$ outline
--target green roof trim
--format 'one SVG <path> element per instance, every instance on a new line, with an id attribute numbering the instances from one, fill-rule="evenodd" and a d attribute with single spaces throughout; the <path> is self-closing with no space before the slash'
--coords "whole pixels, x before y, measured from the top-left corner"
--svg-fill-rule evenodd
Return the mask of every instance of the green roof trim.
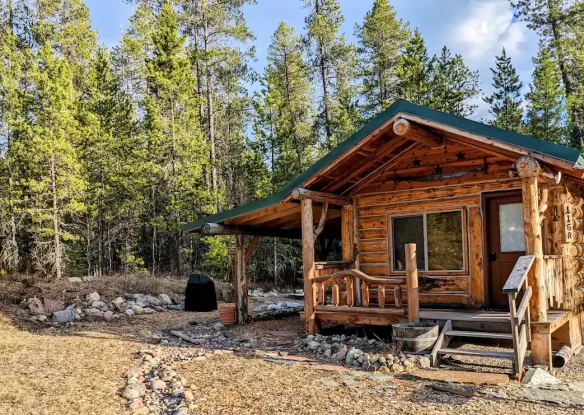
<path id="1" fill-rule="evenodd" d="M 183 225 L 183 229 L 187 232 L 196 230 L 206 223 L 217 223 L 279 203 L 295 189 L 372 133 L 390 119 L 399 113 L 406 113 L 468 132 L 520 147 L 533 152 L 542 154 L 574 164 L 574 168 L 584 168 L 584 155 L 577 150 L 541 140 L 531 136 L 523 135 L 471 120 L 442 112 L 408 102 L 404 100 L 398 100 L 389 107 L 303 172 L 292 180 L 270 197 L 199 219 Z"/>

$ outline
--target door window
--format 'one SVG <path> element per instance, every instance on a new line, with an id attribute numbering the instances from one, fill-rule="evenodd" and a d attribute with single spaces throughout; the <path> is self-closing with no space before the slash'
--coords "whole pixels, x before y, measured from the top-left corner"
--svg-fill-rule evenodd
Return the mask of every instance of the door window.
<path id="1" fill-rule="evenodd" d="M 523 213 L 523 207 L 522 203 L 512 203 L 510 204 L 503 204 L 499 205 L 499 225 L 501 252 L 518 252 L 526 250 L 525 243 Z"/>

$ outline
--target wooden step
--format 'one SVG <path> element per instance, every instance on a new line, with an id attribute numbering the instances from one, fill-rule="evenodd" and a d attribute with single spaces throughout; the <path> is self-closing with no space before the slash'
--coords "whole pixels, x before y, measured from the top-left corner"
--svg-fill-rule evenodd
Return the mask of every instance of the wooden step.
<path id="1" fill-rule="evenodd" d="M 464 331 L 460 330 L 449 330 L 445 332 L 445 335 L 450 336 L 467 337 L 478 338 L 493 339 L 504 340 L 508 340 L 512 341 L 513 339 L 512 334 L 503 333 L 487 332 Z"/>
<path id="2" fill-rule="evenodd" d="M 471 356 L 475 356 L 492 357 L 497 358 L 514 360 L 514 352 L 506 352 L 486 350 L 474 350 L 462 349 L 446 348 L 438 350 L 438 354 L 443 355 L 449 354 L 447 355 Z"/>

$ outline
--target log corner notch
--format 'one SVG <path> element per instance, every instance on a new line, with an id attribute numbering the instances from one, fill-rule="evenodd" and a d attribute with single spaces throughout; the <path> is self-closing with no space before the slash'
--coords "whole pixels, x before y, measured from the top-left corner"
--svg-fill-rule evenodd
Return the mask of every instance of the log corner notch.
<path id="1" fill-rule="evenodd" d="M 407 138 L 432 148 L 444 147 L 446 143 L 446 138 L 438 135 L 416 124 L 412 123 L 405 119 L 401 118 L 394 122 L 393 127 L 393 132 L 397 135 Z"/>
<path id="2" fill-rule="evenodd" d="M 534 263 L 528 275 L 528 284 L 532 289 L 533 294 L 530 300 L 530 306 L 531 322 L 547 322 L 547 304 L 543 258 L 543 244 L 541 230 L 541 221 L 540 198 L 538 190 L 538 177 L 542 171 L 538 161 L 531 157 L 521 156 L 515 166 L 522 181 L 522 192 L 526 249 L 526 254 L 534 256 Z M 551 368 L 551 334 L 533 334 L 531 344 L 533 363 L 545 365 Z M 542 207 L 547 204 L 547 200 L 542 200 Z M 547 193 L 544 197 L 547 199 Z"/>
<path id="3" fill-rule="evenodd" d="M 327 203 L 331 205 L 339 206 L 343 206 L 352 204 L 352 201 L 350 197 L 342 196 L 330 193 L 315 191 L 301 188 L 297 188 L 292 191 L 291 195 L 291 199 L 300 201 L 309 199 L 313 202 L 320 203 Z"/>

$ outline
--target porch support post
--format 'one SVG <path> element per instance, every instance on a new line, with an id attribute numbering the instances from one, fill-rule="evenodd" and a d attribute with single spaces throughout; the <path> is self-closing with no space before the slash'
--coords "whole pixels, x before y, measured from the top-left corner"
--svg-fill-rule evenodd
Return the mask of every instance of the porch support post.
<path id="1" fill-rule="evenodd" d="M 522 179 L 522 187 L 524 218 L 524 228 L 526 247 L 526 255 L 534 255 L 534 262 L 528 276 L 528 282 L 533 294 L 530 300 L 530 314 L 532 322 L 547 322 L 547 303 L 545 281 L 545 276 L 543 270 L 543 247 L 541 231 L 541 222 L 539 206 L 538 179 L 541 168 L 536 160 L 527 156 L 523 156 L 517 161 L 516 166 L 519 175 Z M 533 364 L 543 364 L 551 368 L 551 338 L 539 336 L 533 336 L 531 345 Z"/>
<path id="2" fill-rule="evenodd" d="M 311 199 L 301 199 L 301 217 L 302 239 L 303 272 L 304 286 L 304 298 L 305 326 L 308 334 L 315 334 L 316 330 L 316 320 L 314 312 L 314 305 L 312 279 L 314 276 L 315 265 L 314 256 L 314 239 L 313 216 L 313 208 Z"/>
<path id="3" fill-rule="evenodd" d="M 419 295 L 418 276 L 416 252 L 416 244 L 410 243 L 405 245 L 406 278 L 408 319 L 409 323 L 419 323 Z"/>
<path id="4" fill-rule="evenodd" d="M 244 324 L 248 318 L 248 306 L 247 289 L 246 266 L 246 260 L 244 240 L 244 235 L 236 235 L 236 244 L 235 267 L 236 277 L 237 299 L 237 320 L 239 324 Z"/>

